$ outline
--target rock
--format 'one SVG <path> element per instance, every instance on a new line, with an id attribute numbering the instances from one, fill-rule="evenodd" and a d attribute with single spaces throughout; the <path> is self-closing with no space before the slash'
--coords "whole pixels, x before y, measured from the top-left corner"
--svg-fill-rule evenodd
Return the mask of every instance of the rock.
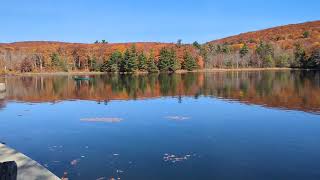
<path id="1" fill-rule="evenodd" d="M 5 83 L 0 83 L 0 92 L 5 92 L 6 90 L 6 88 Z"/>
<path id="2" fill-rule="evenodd" d="M 9 162 L 0 163 L 0 179 L 7 180 L 16 180 L 17 178 L 17 165 L 15 161 L 7 161 Z"/>

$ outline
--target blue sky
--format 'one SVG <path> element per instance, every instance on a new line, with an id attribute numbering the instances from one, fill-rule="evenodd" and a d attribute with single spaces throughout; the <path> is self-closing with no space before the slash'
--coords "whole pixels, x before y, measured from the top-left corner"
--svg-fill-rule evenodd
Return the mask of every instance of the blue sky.
<path id="1" fill-rule="evenodd" d="M 227 1 L 221 0 L 217 1 L 211 0 L 186 0 L 182 1 L 166 0 L 89 0 L 30 0 L 26 1 L 20 0 L 3 0 L 0 5 L 0 17 L 1 21 L 0 34 L 0 42 L 13 42 L 18 41 L 41 40 L 76 42 L 90 43 L 98 39 L 105 39 L 109 42 L 139 42 L 144 41 L 167 42 L 176 42 L 178 38 L 186 42 L 192 42 L 194 41 L 205 42 L 216 39 L 245 32 L 281 25 L 316 20 L 320 20 L 320 15 L 319 10 L 320 4 L 320 0 L 231 0 Z"/>

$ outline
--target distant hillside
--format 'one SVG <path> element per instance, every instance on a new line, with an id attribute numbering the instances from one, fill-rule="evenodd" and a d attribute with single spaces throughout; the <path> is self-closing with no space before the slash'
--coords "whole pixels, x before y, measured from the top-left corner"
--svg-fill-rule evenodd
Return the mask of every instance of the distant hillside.
<path id="1" fill-rule="evenodd" d="M 201 45 L 197 43 L 190 44 L 172 43 L 143 42 L 131 43 L 94 43 L 90 44 L 76 43 L 36 41 L 8 43 L 0 43 L 0 73 L 7 72 L 45 72 L 68 71 L 118 71 L 124 63 L 128 63 L 125 59 L 125 51 L 135 46 L 134 53 L 129 55 L 134 57 L 130 65 L 137 65 L 137 56 L 143 52 L 147 60 L 152 53 L 155 56 L 153 66 L 154 69 L 171 69 L 177 70 L 183 67 L 186 68 L 187 62 L 190 69 L 199 68 L 245 68 L 283 67 L 306 68 L 320 68 L 320 21 L 315 21 L 298 24 L 295 24 L 271 28 L 259 31 L 245 33 L 212 41 Z M 111 55 L 116 51 L 120 51 L 120 57 L 115 55 L 115 61 L 107 62 L 111 59 Z M 162 52 L 162 56 L 160 53 L 164 48 L 168 50 Z M 186 53 L 189 54 L 186 59 Z"/>
<path id="2" fill-rule="evenodd" d="M 208 42 L 210 44 L 221 44 L 225 43 L 236 46 L 245 43 L 252 47 L 257 45 L 260 41 L 264 41 L 279 44 L 282 48 L 286 49 L 290 49 L 294 47 L 294 44 L 299 43 L 306 47 L 311 48 L 320 48 L 320 21 L 312 21 L 314 22 L 309 22 L 297 24 L 293 24 L 282 26 L 275 27 L 262 30 L 244 33 L 237 35 L 224 38 Z"/>

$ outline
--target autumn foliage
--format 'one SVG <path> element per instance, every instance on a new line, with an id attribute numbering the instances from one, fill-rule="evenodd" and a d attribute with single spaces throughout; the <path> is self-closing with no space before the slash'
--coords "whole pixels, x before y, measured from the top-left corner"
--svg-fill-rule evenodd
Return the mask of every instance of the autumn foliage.
<path id="1" fill-rule="evenodd" d="M 191 52 L 194 57 L 198 60 L 197 63 L 202 64 L 201 59 L 195 48 L 190 45 L 184 45 L 178 46 L 173 43 L 124 43 L 106 44 L 107 43 L 88 44 L 55 42 L 16 42 L 18 43 L 0 44 L 0 60 L 9 71 L 21 71 L 21 64 L 26 59 L 31 62 L 33 71 L 37 72 L 44 71 L 49 72 L 56 71 L 60 71 L 65 68 L 58 67 L 62 64 L 66 67 L 68 71 L 87 71 L 94 70 L 93 65 L 101 65 L 110 58 L 113 52 L 117 51 L 124 54 L 126 50 L 131 48 L 134 45 L 138 54 L 143 53 L 149 58 L 151 52 L 155 58 L 156 63 L 159 58 L 161 49 L 166 48 L 174 50 L 176 54 L 177 60 L 182 62 L 185 52 Z M 98 66 L 96 70 L 99 70 Z"/>
<path id="2" fill-rule="evenodd" d="M 156 43 L 152 42 L 136 43 L 109 43 L 106 41 L 98 42 L 91 44 L 52 42 L 32 42 L 0 43 L 0 72 L 6 71 L 19 72 L 45 72 L 68 71 L 99 71 L 104 68 L 110 71 L 121 71 L 121 66 L 112 64 L 108 67 L 103 67 L 110 60 L 113 53 L 118 51 L 125 59 L 125 52 L 134 46 L 136 51 L 134 57 L 128 59 L 127 65 L 132 66 L 134 71 L 139 70 L 156 72 L 169 70 L 173 71 L 186 67 L 185 59 L 191 65 L 186 69 L 201 68 L 218 68 L 279 67 L 319 68 L 320 30 L 320 21 L 313 21 L 300 24 L 296 24 L 276 27 L 258 31 L 245 33 L 209 42 L 204 44 L 200 44 L 196 41 L 192 44 L 183 44 L 181 40 L 176 43 Z M 152 62 L 148 61 L 144 64 L 139 64 L 139 56 L 143 61 L 152 59 Z M 187 51 L 191 55 L 187 59 L 185 56 Z M 192 64 L 194 58 L 196 65 Z M 161 52 L 166 58 L 161 57 Z M 168 67 L 169 63 L 172 67 Z"/>

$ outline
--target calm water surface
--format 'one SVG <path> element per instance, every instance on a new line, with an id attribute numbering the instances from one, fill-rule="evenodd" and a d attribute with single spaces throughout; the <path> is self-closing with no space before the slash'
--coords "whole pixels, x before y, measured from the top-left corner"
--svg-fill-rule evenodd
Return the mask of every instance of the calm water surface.
<path id="1" fill-rule="evenodd" d="M 92 76 L 90 81 L 75 81 L 72 76 L 44 76 L 10 77 L 0 79 L 0 82 L 6 82 L 7 92 L 0 92 L 0 141 L 1 141 L 34 159 L 60 177 L 67 171 L 69 179 L 89 180 L 114 178 L 129 179 L 191 179 L 206 179 L 233 180 L 237 179 L 254 180 L 299 180 L 303 179 L 320 180 L 320 73 L 299 71 L 262 71 L 260 72 L 241 72 L 197 73 L 169 75 L 148 75 L 132 76 L 100 75 Z"/>

